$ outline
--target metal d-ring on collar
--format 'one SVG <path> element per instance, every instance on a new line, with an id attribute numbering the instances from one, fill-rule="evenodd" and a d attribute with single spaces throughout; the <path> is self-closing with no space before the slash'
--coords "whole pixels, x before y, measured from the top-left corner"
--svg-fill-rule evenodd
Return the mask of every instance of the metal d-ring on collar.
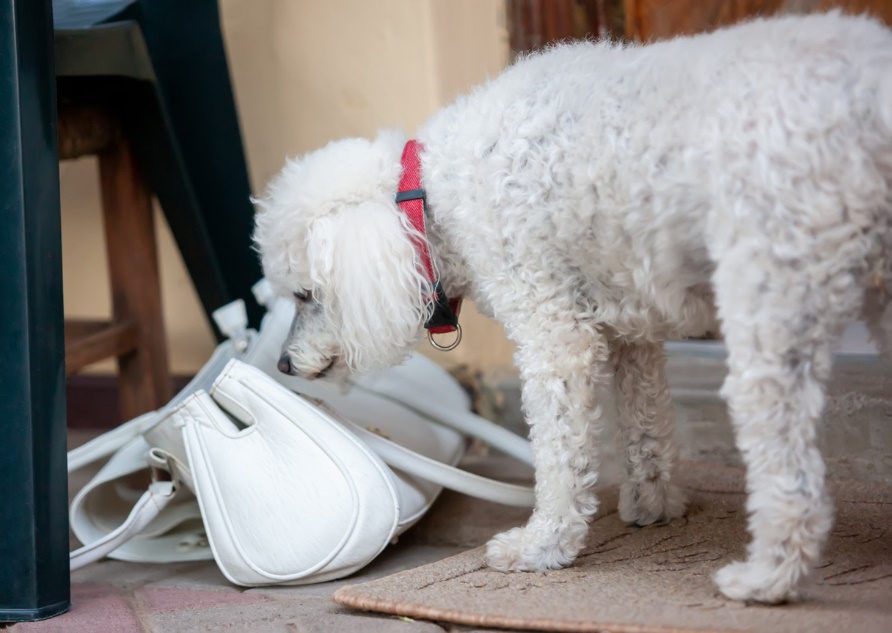
<path id="1" fill-rule="evenodd" d="M 449 351 L 456 348 L 461 341 L 462 335 L 457 313 L 459 307 L 456 302 L 450 302 L 439 280 L 434 282 L 432 295 L 433 301 L 432 311 L 424 326 L 428 331 L 428 340 L 434 348 L 440 351 Z M 456 339 L 450 344 L 445 346 L 437 343 L 433 338 L 433 334 L 442 334 L 456 331 Z"/>
<path id="2" fill-rule="evenodd" d="M 437 343 L 432 332 L 428 329 L 428 339 L 430 344 L 436 349 L 440 351 L 447 352 L 456 348 L 460 343 L 462 339 L 462 329 L 460 324 L 457 323 L 454 325 L 456 337 L 454 341 L 448 345 L 444 346 Z"/>

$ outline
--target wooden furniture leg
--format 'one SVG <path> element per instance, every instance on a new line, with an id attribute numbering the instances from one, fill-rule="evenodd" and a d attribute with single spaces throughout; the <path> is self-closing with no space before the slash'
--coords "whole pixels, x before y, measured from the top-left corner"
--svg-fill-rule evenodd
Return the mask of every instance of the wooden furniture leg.
<path id="1" fill-rule="evenodd" d="M 161 407 L 171 399 L 171 388 L 162 311 L 159 273 L 151 193 L 135 160 L 130 142 L 124 136 L 112 146 L 98 155 L 109 270 L 112 292 L 114 324 L 134 324 L 136 344 L 133 350 L 118 356 L 120 397 L 123 420 L 129 419 L 141 413 Z"/>

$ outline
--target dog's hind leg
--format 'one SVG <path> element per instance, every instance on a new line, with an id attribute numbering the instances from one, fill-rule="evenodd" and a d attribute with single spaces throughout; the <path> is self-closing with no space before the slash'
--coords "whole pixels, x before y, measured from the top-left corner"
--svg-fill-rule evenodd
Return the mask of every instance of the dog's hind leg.
<path id="1" fill-rule="evenodd" d="M 529 423 L 536 475 L 536 507 L 527 524 L 494 537 L 487 546 L 487 562 L 493 568 L 504 571 L 539 571 L 558 568 L 571 562 L 584 545 L 590 519 L 597 509 L 597 499 L 593 489 L 598 473 L 597 449 L 604 413 L 596 394 L 611 383 L 608 343 L 593 325 L 576 319 L 570 302 L 563 305 L 539 304 L 537 314 L 524 315 L 521 323 L 507 330 L 519 345 L 516 357 L 523 382 L 523 405 Z"/>
<path id="2" fill-rule="evenodd" d="M 613 361 L 616 368 L 615 386 L 619 433 L 624 449 L 626 478 L 620 489 L 619 514 L 622 520 L 642 526 L 682 516 L 685 509 L 685 499 L 681 489 L 669 481 L 678 452 L 674 437 L 668 381 L 665 374 L 665 354 L 661 343 L 627 343 L 612 341 Z"/>
<path id="3" fill-rule="evenodd" d="M 717 572 L 715 580 L 724 595 L 734 599 L 777 603 L 795 597 L 797 588 L 818 558 L 833 522 L 832 504 L 825 486 L 825 466 L 816 443 L 817 425 L 824 409 L 825 385 L 831 370 L 830 346 L 844 327 L 857 317 L 863 293 L 860 283 L 866 246 L 838 229 L 801 244 L 781 243 L 782 236 L 738 235 L 736 246 L 722 254 L 713 280 L 728 353 L 729 374 L 721 391 L 729 405 L 737 441 L 747 468 L 747 505 L 751 538 L 747 560 L 730 564 Z"/>

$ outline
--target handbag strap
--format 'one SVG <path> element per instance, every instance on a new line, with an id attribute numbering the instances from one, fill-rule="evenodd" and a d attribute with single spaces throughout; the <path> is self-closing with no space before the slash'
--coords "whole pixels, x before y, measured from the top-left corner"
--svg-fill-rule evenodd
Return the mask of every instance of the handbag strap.
<path id="1" fill-rule="evenodd" d="M 389 400 L 412 411 L 434 422 L 453 429 L 465 435 L 477 438 L 494 448 L 528 465 L 532 465 L 533 459 L 529 441 L 504 427 L 462 408 L 447 406 L 443 406 L 438 402 L 425 397 L 423 393 L 403 391 L 397 397 L 390 393 L 389 385 L 382 382 L 377 384 L 374 389 L 355 383 L 351 384 L 352 388 Z"/>
<path id="2" fill-rule="evenodd" d="M 68 470 L 69 474 L 101 459 L 109 457 L 131 441 L 153 426 L 160 418 L 161 414 L 157 411 L 153 411 L 141 415 L 103 434 L 68 452 Z"/>
<path id="3" fill-rule="evenodd" d="M 376 452 L 383 461 L 392 467 L 458 492 L 482 499 L 506 505 L 525 507 L 533 507 L 535 498 L 533 487 L 508 483 L 480 476 L 419 454 L 360 426 L 348 420 L 342 421 L 371 448 Z"/>

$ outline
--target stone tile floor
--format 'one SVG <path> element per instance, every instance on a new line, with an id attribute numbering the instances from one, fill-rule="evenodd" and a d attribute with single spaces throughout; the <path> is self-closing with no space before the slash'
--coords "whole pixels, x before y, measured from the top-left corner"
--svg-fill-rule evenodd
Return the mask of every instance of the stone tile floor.
<path id="1" fill-rule="evenodd" d="M 485 542 L 495 531 L 523 523 L 529 510 L 507 508 L 445 492 L 424 519 L 363 570 L 344 580 L 302 587 L 238 588 L 227 581 L 213 562 L 151 565 L 104 560 L 72 574 L 72 610 L 68 613 L 46 621 L 7 625 L 3 633 L 185 633 L 215 631 L 271 633 L 332 633 L 361 631 L 365 633 L 408 633 L 467 632 L 475 629 L 366 613 L 338 606 L 330 597 L 342 585 L 359 583 L 445 558 Z M 510 459 L 494 457 L 470 459 L 467 467 L 482 474 L 508 473 L 513 480 L 531 478 L 531 472 Z M 70 486 L 72 495 L 92 473 L 85 472 L 73 475 Z M 91 437 L 88 432 L 71 431 L 69 444 L 75 446 Z"/>

